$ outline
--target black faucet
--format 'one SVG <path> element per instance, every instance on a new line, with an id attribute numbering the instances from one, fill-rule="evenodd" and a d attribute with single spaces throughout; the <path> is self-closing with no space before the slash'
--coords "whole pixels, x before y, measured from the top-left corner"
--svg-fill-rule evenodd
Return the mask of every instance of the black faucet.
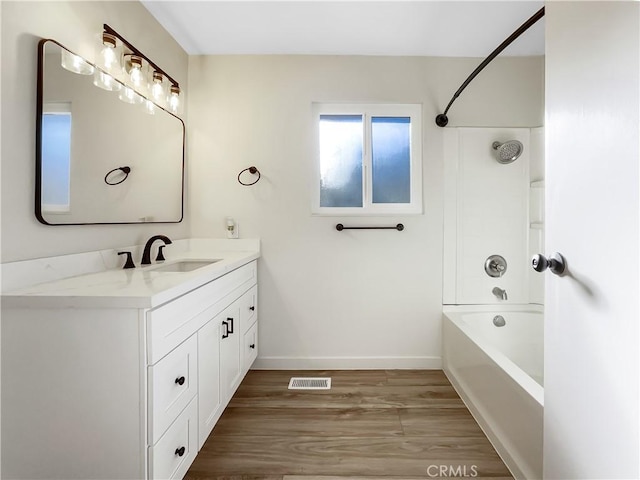
<path id="1" fill-rule="evenodd" d="M 156 240 L 161 240 L 167 245 L 173 242 L 167 237 L 163 235 L 155 235 L 150 238 L 146 243 L 144 249 L 142 258 L 141 265 L 151 265 L 151 248 L 153 244 Z"/>

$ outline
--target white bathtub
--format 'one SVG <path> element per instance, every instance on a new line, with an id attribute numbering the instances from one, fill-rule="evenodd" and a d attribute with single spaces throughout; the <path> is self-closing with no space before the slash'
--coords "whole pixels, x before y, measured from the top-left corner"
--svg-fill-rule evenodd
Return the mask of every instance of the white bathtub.
<path id="1" fill-rule="evenodd" d="M 543 311 L 533 306 L 513 306 L 507 307 L 488 305 L 474 306 L 444 306 L 443 311 L 443 364 L 445 373 L 480 425 L 516 479 L 542 479 L 543 412 Z M 494 325 L 493 320 L 496 315 L 504 317 L 505 325 L 500 327 Z"/>

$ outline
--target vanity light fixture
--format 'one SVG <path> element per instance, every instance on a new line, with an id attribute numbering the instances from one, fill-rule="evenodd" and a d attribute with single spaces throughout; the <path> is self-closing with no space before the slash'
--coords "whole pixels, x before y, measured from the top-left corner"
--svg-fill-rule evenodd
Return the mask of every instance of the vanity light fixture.
<path id="1" fill-rule="evenodd" d="M 126 103 L 133 104 L 138 104 L 143 103 L 144 99 L 141 95 L 137 93 L 134 89 L 128 86 L 124 86 L 120 92 L 118 98 L 122 101 Z"/>
<path id="2" fill-rule="evenodd" d="M 130 66 L 129 76 L 131 83 L 134 87 L 139 88 L 142 86 L 143 75 L 142 70 L 142 57 L 135 55 L 131 55 L 129 60 Z"/>
<path id="3" fill-rule="evenodd" d="M 90 75 L 94 74 L 95 68 L 81 57 L 72 53 L 65 49 L 61 49 L 61 66 L 67 70 L 74 73 L 84 75 Z"/>
<path id="4" fill-rule="evenodd" d="M 175 114 L 179 112 L 179 109 L 181 105 L 180 98 L 180 88 L 176 85 L 172 85 L 170 88 L 170 94 L 168 98 L 168 105 L 171 112 Z"/>
<path id="5" fill-rule="evenodd" d="M 114 57 L 118 58 L 115 52 L 118 47 L 118 40 L 122 45 L 125 60 L 125 73 L 129 73 L 126 82 L 130 84 L 139 100 L 135 97 L 133 102 L 128 101 L 132 97 L 125 86 L 119 99 L 132 103 L 141 103 L 147 95 L 146 91 L 150 90 L 150 96 L 155 104 L 166 108 L 175 114 L 179 112 L 181 107 L 180 88 L 177 82 L 145 55 L 108 25 L 103 23 L 103 44 L 108 48 L 114 53 Z M 147 85 L 144 79 L 146 70 L 153 71 L 151 85 Z M 170 85 L 170 94 L 166 97 L 163 83 L 165 78 Z M 149 107 L 145 102 L 145 109 L 149 113 Z"/>
<path id="6" fill-rule="evenodd" d="M 122 87 L 122 84 L 116 80 L 109 74 L 96 68 L 94 77 L 93 84 L 98 87 L 108 91 L 120 91 Z"/>
<path id="7" fill-rule="evenodd" d="M 165 98 L 165 89 L 163 83 L 163 74 L 155 70 L 152 75 L 152 84 L 150 89 L 152 98 L 157 102 L 162 102 Z"/>
<path id="8" fill-rule="evenodd" d="M 117 50 L 117 46 L 116 37 L 112 34 L 105 31 L 102 35 L 103 48 L 100 52 L 99 57 L 98 66 L 108 72 L 115 72 L 120 63 L 119 60 L 119 56 Z"/>

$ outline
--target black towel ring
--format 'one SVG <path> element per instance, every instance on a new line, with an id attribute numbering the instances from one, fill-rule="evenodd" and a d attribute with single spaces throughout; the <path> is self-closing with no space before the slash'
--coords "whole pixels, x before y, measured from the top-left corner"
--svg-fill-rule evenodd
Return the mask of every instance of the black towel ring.
<path id="1" fill-rule="evenodd" d="M 105 183 L 109 185 L 117 185 L 123 182 L 127 179 L 131 169 L 128 165 L 123 167 L 118 167 L 113 169 L 106 174 L 104 178 Z M 124 173 L 124 177 L 120 180 L 116 182 L 109 182 L 108 177 L 113 173 L 118 171 L 120 171 Z"/>
<path id="2" fill-rule="evenodd" d="M 239 173 L 237 178 L 239 183 L 244 186 L 250 186 L 255 184 L 260 180 L 261 176 L 260 172 L 259 171 L 255 166 L 251 166 L 251 167 L 246 168 Z M 249 183 L 245 183 L 241 180 L 241 176 L 245 171 L 249 171 L 249 173 L 258 175 L 254 182 Z"/>

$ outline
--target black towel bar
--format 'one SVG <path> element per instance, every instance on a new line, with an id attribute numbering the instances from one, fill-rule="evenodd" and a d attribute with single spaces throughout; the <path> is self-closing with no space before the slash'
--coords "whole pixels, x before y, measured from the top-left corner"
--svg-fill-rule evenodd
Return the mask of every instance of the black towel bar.
<path id="1" fill-rule="evenodd" d="M 399 231 L 403 231 L 404 230 L 404 226 L 401 222 L 395 226 L 386 227 L 378 226 L 373 226 L 369 227 L 365 226 L 351 227 L 347 227 L 340 223 L 338 224 L 337 224 L 335 228 L 339 231 L 351 229 L 382 229 L 387 230 L 391 229 Z"/>

